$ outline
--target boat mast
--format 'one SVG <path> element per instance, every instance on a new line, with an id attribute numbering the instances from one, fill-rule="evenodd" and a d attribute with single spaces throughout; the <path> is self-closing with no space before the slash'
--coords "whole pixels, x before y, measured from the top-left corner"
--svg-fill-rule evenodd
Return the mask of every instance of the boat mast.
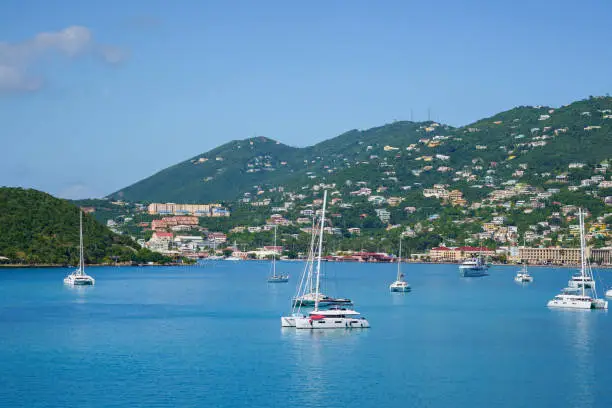
<path id="1" fill-rule="evenodd" d="M 400 234 L 399 247 L 398 263 L 397 270 L 397 281 L 400 281 L 401 277 L 400 267 L 401 265 L 402 247 L 402 238 Z"/>
<path id="2" fill-rule="evenodd" d="M 579 208 L 579 221 L 580 235 L 581 257 L 581 263 L 582 291 L 582 295 L 585 296 L 585 282 L 584 278 L 586 277 L 586 259 L 585 248 L 584 225 L 584 215 L 581 208 Z"/>
<path id="3" fill-rule="evenodd" d="M 82 275 L 84 274 L 84 257 L 83 240 L 83 236 L 82 215 L 82 211 L 83 210 L 79 209 L 80 217 L 80 253 L 79 255 L 80 257 L 79 274 Z"/>
<path id="4" fill-rule="evenodd" d="M 312 227 L 311 240 L 309 252 L 308 257 L 308 273 L 307 277 L 308 293 L 312 294 L 314 289 L 313 286 L 313 269 L 315 252 L 316 232 L 316 217 L 313 217 L 312 222 Z"/>
<path id="5" fill-rule="evenodd" d="M 273 259 L 273 277 L 276 277 L 275 268 L 276 249 L 277 228 L 277 226 L 275 223 L 274 230 L 274 240 Z"/>
<path id="6" fill-rule="evenodd" d="M 319 245 L 318 249 L 317 262 L 315 291 L 315 304 L 314 311 L 318 311 L 319 297 L 320 269 L 322 248 L 323 238 L 323 233 L 325 217 L 326 200 L 327 196 L 327 192 L 328 191 L 324 190 L 323 206 L 322 211 L 320 226 Z"/>

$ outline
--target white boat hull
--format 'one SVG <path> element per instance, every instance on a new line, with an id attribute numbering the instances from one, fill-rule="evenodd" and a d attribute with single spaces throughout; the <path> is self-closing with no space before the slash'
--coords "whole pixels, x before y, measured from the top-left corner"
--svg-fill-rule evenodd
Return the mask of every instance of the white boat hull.
<path id="1" fill-rule="evenodd" d="M 289 276 L 279 275 L 275 276 L 277 277 L 269 277 L 267 281 L 270 283 L 287 283 L 289 280 Z"/>
<path id="2" fill-rule="evenodd" d="M 364 318 L 333 317 L 328 317 L 321 319 L 312 319 L 308 317 L 303 317 L 301 318 L 295 318 L 295 325 L 296 329 L 306 329 L 310 330 L 329 329 L 356 329 L 369 328 L 370 326 L 368 321 Z"/>
<path id="3" fill-rule="evenodd" d="M 551 308 L 579 309 L 587 310 L 592 309 L 592 301 L 585 301 L 573 300 L 565 301 L 557 300 L 553 299 L 548 302 L 547 306 Z"/>
<path id="4" fill-rule="evenodd" d="M 295 321 L 295 317 L 283 317 L 285 316 L 281 317 L 281 327 L 294 327 L 296 326 Z"/>
<path id="5" fill-rule="evenodd" d="M 64 284 L 71 286 L 91 286 L 95 284 L 95 280 L 93 277 L 86 275 L 77 275 L 73 274 L 64 278 Z"/>
<path id="6" fill-rule="evenodd" d="M 608 290 L 605 294 L 606 297 L 612 297 L 612 289 Z"/>
<path id="7" fill-rule="evenodd" d="M 411 291 L 411 287 L 405 282 L 394 282 L 389 286 L 389 290 L 392 292 L 409 292 Z"/>
<path id="8" fill-rule="evenodd" d="M 518 275 L 516 275 L 514 280 L 518 283 L 528 283 L 533 281 L 533 277 L 532 276 Z"/>

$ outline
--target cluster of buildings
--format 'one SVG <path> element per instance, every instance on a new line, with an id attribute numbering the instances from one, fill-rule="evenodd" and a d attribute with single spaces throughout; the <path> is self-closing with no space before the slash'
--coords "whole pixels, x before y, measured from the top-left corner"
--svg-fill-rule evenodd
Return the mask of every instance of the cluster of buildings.
<path id="1" fill-rule="evenodd" d="M 192 215 L 198 217 L 229 217 L 231 212 L 219 204 L 187 204 L 165 203 L 151 203 L 148 207 L 148 213 L 151 215 Z"/>

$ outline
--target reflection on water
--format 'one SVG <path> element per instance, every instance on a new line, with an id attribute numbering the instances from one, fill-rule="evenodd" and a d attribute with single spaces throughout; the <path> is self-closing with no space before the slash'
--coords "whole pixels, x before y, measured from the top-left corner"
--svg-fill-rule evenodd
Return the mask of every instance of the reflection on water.
<path id="1" fill-rule="evenodd" d="M 411 294 L 411 292 L 393 292 L 389 291 L 392 300 L 392 304 L 396 306 L 402 306 L 407 304 L 408 300 L 408 298 Z"/>
<path id="2" fill-rule="evenodd" d="M 93 292 L 95 286 L 91 285 L 82 285 L 84 286 L 79 285 L 73 286 L 65 285 L 66 289 L 71 291 L 77 296 L 73 301 L 73 303 L 81 304 L 85 304 L 87 301 L 87 297 L 89 293 Z"/>
<path id="3" fill-rule="evenodd" d="M 596 324 L 597 315 L 603 311 L 581 310 L 555 310 L 558 314 L 567 334 L 565 337 L 568 347 L 571 351 L 572 355 L 572 359 L 568 361 L 566 365 L 573 374 L 574 391 L 570 398 L 572 402 L 571 406 L 577 406 L 586 407 L 594 405 L 594 384 L 596 379 L 593 364 L 595 357 L 594 355 L 593 334 Z"/>

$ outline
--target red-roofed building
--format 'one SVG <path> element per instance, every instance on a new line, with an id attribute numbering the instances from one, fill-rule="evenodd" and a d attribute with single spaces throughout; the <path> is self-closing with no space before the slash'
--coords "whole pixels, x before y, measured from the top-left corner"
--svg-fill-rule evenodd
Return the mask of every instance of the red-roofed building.
<path id="1" fill-rule="evenodd" d="M 163 232 L 157 231 L 153 233 L 151 239 L 147 242 L 147 246 L 151 251 L 163 253 L 168 252 L 171 248 L 173 238 L 173 234 L 169 232 Z"/>

